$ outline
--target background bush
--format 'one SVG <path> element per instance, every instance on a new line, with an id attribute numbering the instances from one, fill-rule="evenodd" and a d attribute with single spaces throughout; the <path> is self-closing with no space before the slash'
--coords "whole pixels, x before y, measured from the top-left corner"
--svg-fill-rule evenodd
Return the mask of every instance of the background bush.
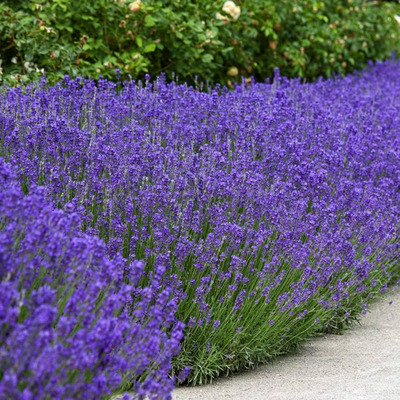
<path id="1" fill-rule="evenodd" d="M 399 49 L 400 27 L 394 16 L 400 13 L 399 2 L 348 0 L 328 1 L 306 0 L 259 0 L 235 1 L 241 8 L 241 14 L 236 21 L 221 10 L 225 2 L 177 0 L 130 2 L 123 0 L 74 0 L 32 1 L 9 0 L 0 2 L 0 50 L 2 80 L 12 84 L 37 78 L 44 70 L 50 81 L 58 80 L 65 75 L 90 75 L 96 79 L 100 75 L 115 79 L 115 69 L 119 68 L 123 77 L 141 78 L 145 73 L 156 75 L 164 71 L 170 80 L 174 74 L 192 83 L 198 74 L 200 80 L 228 83 L 253 75 L 260 80 L 272 75 L 273 69 L 279 67 L 283 75 L 312 79 L 362 68 L 368 61 L 387 58 L 393 49 Z M 216 18 L 217 11 L 230 20 L 222 21 Z"/>

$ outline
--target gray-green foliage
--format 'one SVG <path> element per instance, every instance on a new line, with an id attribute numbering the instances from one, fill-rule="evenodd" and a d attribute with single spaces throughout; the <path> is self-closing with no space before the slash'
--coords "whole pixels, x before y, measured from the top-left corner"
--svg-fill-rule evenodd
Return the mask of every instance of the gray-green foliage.
<path id="1" fill-rule="evenodd" d="M 394 16 L 400 13 L 399 2 L 348 0 L 327 1 L 313 0 L 236 0 L 241 12 L 237 19 L 223 11 L 224 1 L 154 0 L 133 1 L 123 0 L 3 0 L 0 4 L 0 52 L 2 80 L 12 84 L 36 79 L 44 68 L 49 81 L 55 81 L 67 74 L 115 78 L 115 69 L 119 68 L 123 77 L 141 78 L 146 72 L 154 76 L 164 71 L 170 79 L 175 74 L 182 80 L 193 81 L 196 74 L 202 80 L 226 84 L 253 75 L 260 81 L 271 75 L 275 67 L 279 67 L 283 75 L 312 79 L 362 68 L 368 61 L 387 58 L 391 51 L 400 48 L 400 26 Z M 226 20 L 217 19 L 217 12 Z"/>

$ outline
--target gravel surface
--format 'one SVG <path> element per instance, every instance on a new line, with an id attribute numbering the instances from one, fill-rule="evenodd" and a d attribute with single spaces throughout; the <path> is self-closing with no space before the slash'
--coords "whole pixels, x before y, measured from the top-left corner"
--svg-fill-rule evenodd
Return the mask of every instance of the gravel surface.
<path id="1" fill-rule="evenodd" d="M 339 400 L 400 400 L 400 288 L 388 290 L 385 299 L 375 301 L 370 307 L 371 312 L 361 318 L 361 327 L 356 324 L 342 335 L 328 335 L 312 339 L 304 345 L 297 354 L 281 357 L 271 364 L 261 366 L 255 369 L 226 378 L 218 378 L 213 384 L 199 387 L 179 387 L 173 393 L 173 400 L 205 400 L 234 399 L 257 400 Z"/>

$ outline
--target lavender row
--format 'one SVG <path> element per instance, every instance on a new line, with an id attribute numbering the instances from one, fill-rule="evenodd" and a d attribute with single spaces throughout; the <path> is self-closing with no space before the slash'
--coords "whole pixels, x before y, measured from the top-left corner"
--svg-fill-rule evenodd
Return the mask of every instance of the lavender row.
<path id="1" fill-rule="evenodd" d="M 114 83 L 69 78 L 53 87 L 35 86 L 3 90 L 0 96 L 0 154 L 15 167 L 24 191 L 29 192 L 34 184 L 43 186 L 44 195 L 58 207 L 80 215 L 82 231 L 105 240 L 108 258 L 123 256 L 128 265 L 136 260 L 145 260 L 145 270 L 137 282 L 142 289 L 153 284 L 159 270 L 164 270 L 159 287 L 173 289 L 178 306 L 175 317 L 186 325 L 180 352 L 172 361 L 172 375 L 191 367 L 188 382 L 200 383 L 222 373 L 253 365 L 285 352 L 302 340 L 320 330 L 341 328 L 366 308 L 368 300 L 386 289 L 387 284 L 398 277 L 400 190 L 400 65 L 390 60 L 353 76 L 307 84 L 275 76 L 273 83 L 239 85 L 232 91 L 218 87 L 203 91 L 175 83 L 166 84 L 162 77 L 155 81 Z"/>

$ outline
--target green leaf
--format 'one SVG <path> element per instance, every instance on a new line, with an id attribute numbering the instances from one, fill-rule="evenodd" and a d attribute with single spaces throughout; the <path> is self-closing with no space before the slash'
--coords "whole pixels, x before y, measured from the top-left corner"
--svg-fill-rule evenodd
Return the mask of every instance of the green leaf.
<path id="1" fill-rule="evenodd" d="M 155 26 L 155 22 L 154 18 L 150 15 L 147 15 L 145 18 L 144 23 L 145 21 L 145 26 L 147 27 L 151 27 Z"/>
<path id="2" fill-rule="evenodd" d="M 144 49 L 145 54 L 146 53 L 152 52 L 156 49 L 156 45 L 155 43 L 151 43 L 147 45 L 146 45 Z"/>
<path id="3" fill-rule="evenodd" d="M 137 38 L 136 36 L 136 43 L 139 48 L 141 48 L 143 46 L 143 42 L 142 38 L 138 36 Z"/>
<path id="4" fill-rule="evenodd" d="M 213 60 L 213 56 L 210 54 L 204 54 L 202 57 L 202 61 L 205 63 L 209 63 Z"/>
<path id="5" fill-rule="evenodd" d="M 234 48 L 233 46 L 232 46 L 228 46 L 230 47 L 226 47 L 221 50 L 221 53 L 224 54 L 225 54 L 235 49 Z"/>

